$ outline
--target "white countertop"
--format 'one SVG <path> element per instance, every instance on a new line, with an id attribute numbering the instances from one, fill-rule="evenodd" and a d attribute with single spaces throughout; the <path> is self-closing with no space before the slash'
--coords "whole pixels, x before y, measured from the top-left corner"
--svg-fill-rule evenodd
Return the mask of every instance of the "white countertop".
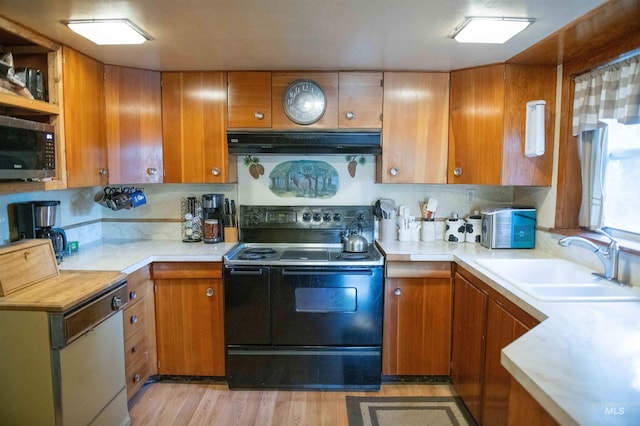
<path id="1" fill-rule="evenodd" d="M 213 262 L 220 262 L 224 254 L 238 243 L 229 243 L 205 244 L 201 242 L 195 243 L 184 243 L 178 240 L 139 240 L 117 239 L 105 239 L 100 241 L 82 245 L 78 252 L 65 256 L 59 266 L 59 270 L 117 270 L 128 274 L 133 272 L 141 267 L 156 261 L 169 261 L 186 262 L 190 261 Z"/>
<path id="2" fill-rule="evenodd" d="M 400 242 L 378 243 L 388 259 L 419 261 L 453 261 L 468 269 L 542 323 L 502 350 L 502 364 L 560 424 L 567 425 L 640 425 L 640 302 L 575 302 L 571 303 L 543 302 L 529 296 L 475 261 L 480 258 L 546 258 L 550 256 L 538 250 L 488 250 L 477 244 L 439 241 L 431 242 Z M 60 266 L 60 270 L 119 270 L 128 274 L 153 261 L 221 261 L 224 254 L 235 245 L 227 243 L 213 244 L 191 243 L 169 240 L 104 240 L 79 247 L 80 251 L 65 258 Z"/>
<path id="3" fill-rule="evenodd" d="M 538 250 L 489 250 L 477 244 L 444 242 L 399 242 L 383 243 L 377 242 L 388 259 L 422 261 L 454 261 L 472 272 L 497 291 L 542 322 L 529 332 L 502 350 L 502 364 L 561 425 L 640 425 L 640 302 L 544 302 L 533 298 L 475 261 L 484 258 L 548 258 L 552 256 Z"/>

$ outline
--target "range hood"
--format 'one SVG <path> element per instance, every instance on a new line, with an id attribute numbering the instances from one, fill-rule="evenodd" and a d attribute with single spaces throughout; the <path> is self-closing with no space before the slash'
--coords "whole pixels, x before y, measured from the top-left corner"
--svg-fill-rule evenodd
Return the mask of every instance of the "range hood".
<path id="1" fill-rule="evenodd" d="M 381 154 L 381 141 L 380 132 L 335 132 L 329 131 L 315 132 L 259 132 L 248 131 L 244 132 L 227 132 L 228 152 L 232 154 L 328 154 L 334 155 L 349 154 L 366 154 L 377 155 Z"/>

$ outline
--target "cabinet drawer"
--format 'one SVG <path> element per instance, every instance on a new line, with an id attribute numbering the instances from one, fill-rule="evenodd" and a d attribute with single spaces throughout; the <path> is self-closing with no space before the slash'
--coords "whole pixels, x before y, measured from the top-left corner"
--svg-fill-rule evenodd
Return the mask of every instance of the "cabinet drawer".
<path id="1" fill-rule="evenodd" d="M 145 303 L 137 303 L 132 306 L 125 309 L 123 313 L 124 339 L 126 340 L 130 338 L 133 334 L 142 329 L 146 327 L 146 316 Z"/>
<path id="2" fill-rule="evenodd" d="M 134 333 L 130 338 L 126 340 L 124 344 L 125 352 L 125 367 L 129 367 L 136 364 L 141 358 L 148 360 L 150 356 L 149 347 L 149 342 L 146 336 L 145 330 L 138 330 L 138 332 Z"/>
<path id="3" fill-rule="evenodd" d="M 128 277 L 128 291 L 129 295 L 128 302 L 130 306 L 139 301 L 143 296 L 145 292 L 145 285 L 151 282 L 151 271 L 149 266 L 145 266 L 132 273 Z"/>
<path id="4" fill-rule="evenodd" d="M 126 368 L 126 377 L 127 395 L 127 399 L 131 399 L 136 392 L 141 388 L 150 375 L 151 367 L 149 360 L 140 359 L 138 362 L 130 367 Z"/>
<path id="5" fill-rule="evenodd" d="M 222 278 L 222 262 L 158 262 L 153 264 L 152 273 L 153 279 L 172 279 L 189 278 L 193 279 L 198 278 Z"/>
<path id="6" fill-rule="evenodd" d="M 434 262 L 393 261 L 386 264 L 386 277 L 391 278 L 401 277 L 408 278 L 450 278 L 452 275 L 452 269 L 451 262 L 434 261 Z"/>

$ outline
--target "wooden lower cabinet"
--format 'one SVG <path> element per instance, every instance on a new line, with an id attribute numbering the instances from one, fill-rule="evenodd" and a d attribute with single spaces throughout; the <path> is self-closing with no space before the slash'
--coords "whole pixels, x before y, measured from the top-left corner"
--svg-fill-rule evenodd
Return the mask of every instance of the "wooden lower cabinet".
<path id="1" fill-rule="evenodd" d="M 384 311 L 383 374 L 396 376 L 405 375 L 441 375 L 448 376 L 450 372 L 452 303 L 452 278 L 450 262 L 388 262 L 386 266 Z"/>
<path id="2" fill-rule="evenodd" d="M 512 376 L 510 380 L 509 396 L 508 425 L 534 425 L 555 426 L 559 424 L 546 411 Z"/>
<path id="3" fill-rule="evenodd" d="M 463 268 L 457 266 L 454 282 L 454 299 L 452 351 L 452 382 L 458 393 L 476 420 L 483 425 L 509 425 L 509 402 L 512 377 L 501 364 L 501 350 L 540 322 L 499 294 Z"/>
<path id="4" fill-rule="evenodd" d="M 123 311 L 125 359 L 125 365 L 127 388 L 127 396 L 130 400 L 150 376 L 157 373 L 156 333 L 155 320 L 154 288 L 150 272 L 150 266 L 145 266 L 128 275 L 128 303 Z"/>
<path id="5" fill-rule="evenodd" d="M 155 287 L 158 363 L 158 373 L 162 375 L 214 376 L 225 376 L 224 358 L 225 354 L 224 343 L 222 262 L 160 262 L 153 264 L 153 276 Z"/>

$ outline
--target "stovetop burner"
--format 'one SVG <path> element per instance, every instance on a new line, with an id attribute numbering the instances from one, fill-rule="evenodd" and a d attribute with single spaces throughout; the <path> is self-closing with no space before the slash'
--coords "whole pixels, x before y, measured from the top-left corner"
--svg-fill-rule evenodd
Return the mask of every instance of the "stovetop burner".
<path id="1" fill-rule="evenodd" d="M 250 248 L 245 249 L 244 254 L 259 255 L 271 254 L 276 253 L 276 252 L 277 251 L 270 247 L 250 247 Z"/>
<path id="2" fill-rule="evenodd" d="M 360 260 L 369 258 L 369 253 L 367 252 L 342 252 L 336 256 L 337 259 L 344 260 Z"/>

